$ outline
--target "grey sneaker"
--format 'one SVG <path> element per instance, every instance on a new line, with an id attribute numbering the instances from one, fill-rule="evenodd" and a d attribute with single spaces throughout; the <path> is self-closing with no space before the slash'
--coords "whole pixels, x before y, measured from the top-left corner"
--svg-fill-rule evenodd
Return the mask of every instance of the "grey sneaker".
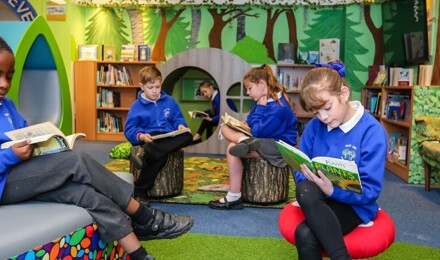
<path id="1" fill-rule="evenodd" d="M 234 146 L 230 148 L 229 153 L 234 156 L 239 157 L 243 157 L 247 154 L 252 151 L 256 151 L 260 146 L 260 142 L 255 138 L 251 137 L 249 138 L 244 140 Z"/>

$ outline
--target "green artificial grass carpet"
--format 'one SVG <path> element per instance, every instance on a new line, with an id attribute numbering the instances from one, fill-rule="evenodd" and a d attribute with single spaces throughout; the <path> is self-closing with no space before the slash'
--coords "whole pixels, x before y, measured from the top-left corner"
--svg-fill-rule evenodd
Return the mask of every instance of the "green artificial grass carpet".
<path id="1" fill-rule="evenodd" d="M 228 165 L 227 167 L 226 158 L 194 157 L 184 157 L 184 188 L 183 193 L 175 197 L 167 198 L 152 198 L 151 201 L 158 202 L 164 202 L 190 204 L 206 204 L 211 200 L 216 200 L 221 198 L 227 194 L 223 191 L 205 191 L 197 190 L 201 187 L 212 185 L 222 185 L 229 184 Z M 292 175 L 290 176 L 289 185 L 289 192 L 287 201 L 281 203 L 265 205 L 249 204 L 245 204 L 245 206 L 256 207 L 266 207 L 281 208 L 285 206 L 287 202 L 293 200 L 295 196 L 295 186 Z M 130 172 L 129 160 L 125 159 L 116 159 L 104 165 L 111 171 L 121 171 Z"/>
<path id="2" fill-rule="evenodd" d="M 220 260 L 265 259 L 272 259 L 276 260 L 289 259 L 298 259 L 295 247 L 283 239 L 273 238 L 240 237 L 199 234 L 187 234 L 179 238 L 168 240 L 156 240 L 141 243 L 157 260 L 173 260 L 177 259 L 182 260 L 195 260 L 199 259 Z M 370 259 L 396 260 L 417 259 L 440 259 L 440 249 L 399 242 L 395 242 L 384 253 Z"/>

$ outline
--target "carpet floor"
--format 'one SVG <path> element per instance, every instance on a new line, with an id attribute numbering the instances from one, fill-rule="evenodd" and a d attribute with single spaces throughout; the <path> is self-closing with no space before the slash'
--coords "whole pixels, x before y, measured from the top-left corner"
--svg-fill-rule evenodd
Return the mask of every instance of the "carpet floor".
<path id="1" fill-rule="evenodd" d="M 159 202 L 179 203 L 190 204 L 206 204 L 211 200 L 217 200 L 224 196 L 228 186 L 229 182 L 228 167 L 225 158 L 201 157 L 185 157 L 184 162 L 184 188 L 182 194 L 174 197 L 166 198 L 151 198 L 150 201 Z M 287 201 L 285 202 L 270 204 L 249 204 L 245 203 L 245 206 L 252 207 L 266 207 L 281 208 L 285 206 L 286 202 L 294 199 L 295 193 L 295 187 L 292 176 L 290 174 L 289 192 Z M 105 164 L 106 168 L 112 171 L 123 171 L 130 172 L 129 160 L 123 159 L 115 159 Z M 205 188 L 209 190 L 201 190 Z"/>

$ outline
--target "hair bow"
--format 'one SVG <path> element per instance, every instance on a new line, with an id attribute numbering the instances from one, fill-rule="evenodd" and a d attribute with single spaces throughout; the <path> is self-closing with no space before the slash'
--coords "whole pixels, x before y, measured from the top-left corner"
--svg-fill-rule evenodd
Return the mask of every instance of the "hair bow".
<path id="1" fill-rule="evenodd" d="M 336 70 L 341 77 L 345 77 L 345 68 L 343 64 L 339 62 L 329 62 L 331 63 L 321 64 L 315 64 L 315 67 L 328 67 L 333 69 Z"/>

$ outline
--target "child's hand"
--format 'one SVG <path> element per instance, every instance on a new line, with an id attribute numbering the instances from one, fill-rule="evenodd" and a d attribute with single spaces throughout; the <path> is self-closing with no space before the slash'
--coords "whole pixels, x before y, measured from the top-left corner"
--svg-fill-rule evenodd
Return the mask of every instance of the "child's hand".
<path id="1" fill-rule="evenodd" d="M 23 141 L 12 145 L 12 149 L 13 151 L 19 159 L 23 161 L 31 158 L 33 151 L 33 147 L 30 143 L 30 140 L 25 140 Z"/>
<path id="2" fill-rule="evenodd" d="M 325 195 L 330 196 L 333 192 L 334 188 L 332 182 L 323 174 L 321 170 L 318 170 L 318 176 L 311 171 L 307 166 L 308 165 L 303 164 L 302 166 L 301 164 L 301 171 L 305 176 L 308 180 L 314 182 L 322 191 Z"/>
<path id="3" fill-rule="evenodd" d="M 178 130 L 182 130 L 187 128 L 187 127 L 183 125 L 179 125 L 178 128 Z"/>
<path id="4" fill-rule="evenodd" d="M 149 134 L 141 134 L 139 137 L 140 140 L 144 142 L 153 142 L 152 136 Z"/>

